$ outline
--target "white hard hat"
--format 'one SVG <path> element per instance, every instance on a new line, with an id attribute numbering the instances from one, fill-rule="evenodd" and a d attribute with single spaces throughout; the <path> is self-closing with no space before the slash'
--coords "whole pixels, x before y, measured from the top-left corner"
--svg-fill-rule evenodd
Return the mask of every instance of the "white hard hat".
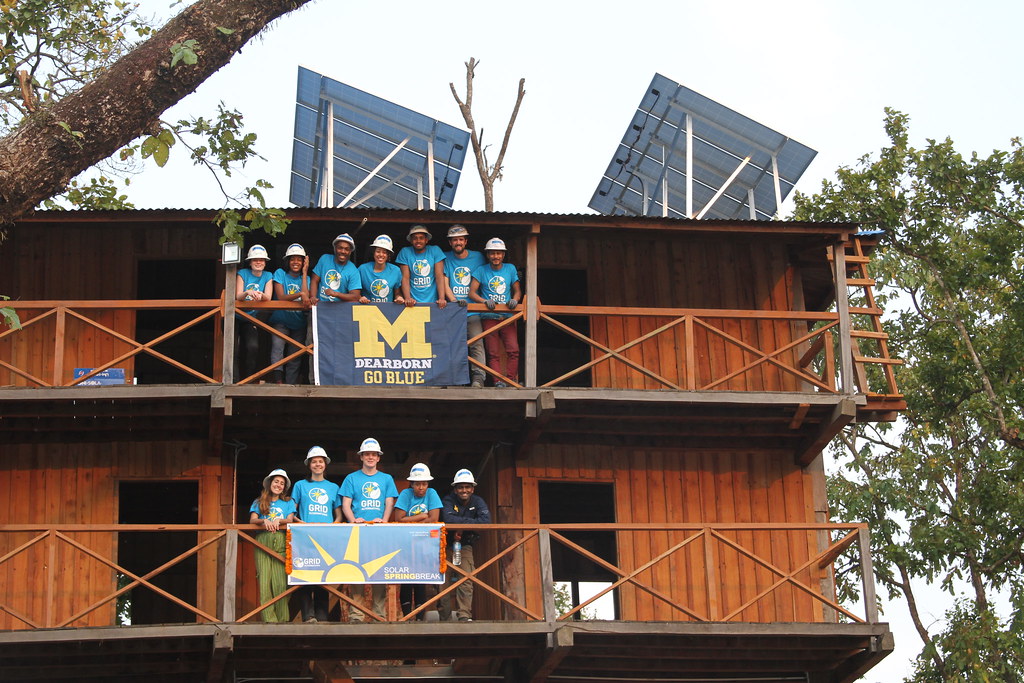
<path id="1" fill-rule="evenodd" d="M 299 256 L 306 257 L 307 255 L 301 244 L 295 243 L 290 245 L 289 245 L 285 253 L 284 258 L 286 259 L 292 256 Z"/>
<path id="2" fill-rule="evenodd" d="M 290 489 L 291 485 L 290 479 L 284 469 L 278 468 L 270 472 L 264 479 L 263 483 L 264 489 L 269 490 L 270 484 L 273 478 L 279 476 L 284 478 L 286 482 L 285 493 Z"/>
<path id="3" fill-rule="evenodd" d="M 467 229 L 464 226 L 456 224 L 451 226 L 447 232 L 447 238 L 460 237 L 468 237 L 469 234 Z"/>
<path id="4" fill-rule="evenodd" d="M 246 258 L 246 261 L 253 259 L 268 259 L 268 254 L 266 249 L 262 245 L 256 244 L 249 248 Z"/>
<path id="5" fill-rule="evenodd" d="M 492 238 L 488 240 L 484 248 L 484 251 L 507 251 L 504 241 L 499 238 Z"/>
<path id="6" fill-rule="evenodd" d="M 336 245 L 340 241 L 344 241 L 350 243 L 354 248 L 355 244 L 354 240 L 348 233 L 344 233 L 339 235 L 332 241 L 332 245 Z"/>
<path id="7" fill-rule="evenodd" d="M 363 440 L 358 451 L 360 454 L 366 452 L 376 452 L 382 455 L 382 451 L 379 442 L 375 439 L 371 437 Z"/>
<path id="8" fill-rule="evenodd" d="M 452 483 L 452 487 L 458 484 L 469 484 L 476 486 L 476 482 L 471 471 L 467 469 L 460 469 L 456 474 Z"/>
<path id="9" fill-rule="evenodd" d="M 426 234 L 428 241 L 432 238 L 431 234 L 425 226 L 421 225 L 413 225 L 410 229 L 407 235 L 407 238 L 410 242 L 413 235 L 419 233 Z"/>
<path id="10" fill-rule="evenodd" d="M 381 248 L 392 252 L 394 251 L 392 239 L 387 234 L 377 235 L 371 246 L 375 248 Z"/>
<path id="11" fill-rule="evenodd" d="M 310 448 L 305 459 L 304 464 L 308 466 L 310 460 L 315 457 L 320 457 L 325 458 L 326 464 L 330 464 L 331 460 L 324 449 L 320 446 L 317 445 Z"/>
<path id="12" fill-rule="evenodd" d="M 428 466 L 423 463 L 417 463 L 412 466 L 408 477 L 408 481 L 432 481 L 433 479 Z"/>

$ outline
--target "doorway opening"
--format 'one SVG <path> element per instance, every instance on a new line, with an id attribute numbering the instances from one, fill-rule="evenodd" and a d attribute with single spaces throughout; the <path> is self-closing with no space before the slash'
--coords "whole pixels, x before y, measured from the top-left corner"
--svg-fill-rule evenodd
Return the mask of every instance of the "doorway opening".
<path id="1" fill-rule="evenodd" d="M 198 524 L 198 481 L 120 481 L 119 486 L 119 524 Z M 141 577 L 196 545 L 197 532 L 181 531 L 136 531 L 118 533 L 118 564 Z M 119 599 L 117 610 L 118 623 L 125 625 L 183 623 L 195 623 L 195 614 L 146 586 L 137 585 Z M 148 580 L 162 590 L 194 606 L 197 594 L 197 557 L 193 555 Z M 127 585 L 132 579 L 119 574 L 119 586 Z"/>
<path id="2" fill-rule="evenodd" d="M 615 520 L 615 508 L 614 483 L 586 483 L 549 481 L 538 483 L 539 519 L 541 524 L 613 524 Z M 615 578 L 613 574 L 591 559 L 557 542 L 553 542 L 551 548 L 553 576 L 556 586 L 556 604 L 562 603 L 558 612 L 563 613 L 611 585 Z M 591 530 L 565 531 L 566 537 L 600 559 L 617 566 L 617 545 L 614 531 Z M 573 615 L 575 619 L 593 619 L 610 620 L 618 618 L 619 611 L 617 591 L 612 591 Z"/>
<path id="3" fill-rule="evenodd" d="M 537 368 L 538 382 L 542 384 L 557 378 L 591 361 L 591 348 L 588 344 L 545 321 L 539 321 L 537 328 L 537 343 L 538 349 Z M 538 273 L 537 294 L 544 305 L 583 306 L 588 305 L 587 271 L 580 269 L 553 268 L 539 268 Z M 561 323 L 582 334 L 590 336 L 590 320 L 588 316 L 553 316 Z M 559 382 L 557 386 L 570 387 L 588 387 L 592 386 L 591 371 L 587 369 Z"/>
<path id="4" fill-rule="evenodd" d="M 192 259 L 188 260 L 153 260 L 139 261 L 137 265 L 138 298 L 144 300 L 181 299 L 217 299 L 216 282 L 216 263 L 214 259 Z M 210 318 L 174 336 L 155 347 L 159 352 L 198 372 L 211 376 L 213 371 L 213 336 L 215 319 Z M 144 344 L 196 318 L 202 311 L 173 309 L 151 309 L 138 311 L 136 319 L 136 340 Z M 135 374 L 139 384 L 189 384 L 199 382 L 198 378 L 146 353 L 141 353 L 135 356 Z"/>

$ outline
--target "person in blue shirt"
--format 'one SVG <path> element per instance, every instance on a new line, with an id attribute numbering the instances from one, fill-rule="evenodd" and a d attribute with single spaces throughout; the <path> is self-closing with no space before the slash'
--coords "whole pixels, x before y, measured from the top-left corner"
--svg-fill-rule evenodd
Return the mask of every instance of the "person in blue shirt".
<path id="1" fill-rule="evenodd" d="M 488 312 L 482 314 L 482 327 L 485 332 L 495 327 L 511 314 L 496 312 L 499 306 L 515 311 L 521 297 L 521 289 L 516 267 L 504 262 L 506 251 L 505 243 L 500 238 L 492 238 L 486 243 L 484 252 L 489 264 L 478 267 L 473 273 L 469 296 L 471 300 L 487 305 Z M 518 381 L 519 348 L 517 322 L 512 322 L 495 332 L 484 337 L 489 367 L 514 382 Z M 505 381 L 499 379 L 494 382 L 495 387 L 508 387 Z M 502 368 L 501 355 L 502 347 L 505 354 L 505 364 Z"/>
<path id="2" fill-rule="evenodd" d="M 418 303 L 435 303 L 440 308 L 445 308 L 447 301 L 443 286 L 443 265 L 444 255 L 440 248 L 429 244 L 431 235 L 424 225 L 414 225 L 409 231 L 407 238 L 411 246 L 405 247 L 400 251 L 396 262 L 402 270 L 402 288 L 406 306 L 414 306 Z"/>
<path id="3" fill-rule="evenodd" d="M 373 438 L 367 438 L 362 443 L 359 450 L 359 457 L 362 464 L 361 469 L 348 475 L 343 481 L 340 492 L 342 504 L 342 514 L 346 522 L 357 524 L 374 523 L 385 523 L 390 519 L 398 493 L 392 476 L 377 469 L 382 453 L 379 442 Z M 372 584 L 372 608 L 379 617 L 385 617 L 386 597 L 386 586 L 381 584 Z M 365 613 L 353 606 L 349 606 L 349 621 L 364 621 Z M 353 599 L 368 611 L 371 607 L 363 601 L 364 592 L 360 589 L 355 589 Z"/>
<path id="4" fill-rule="evenodd" d="M 286 268 L 276 270 L 273 277 L 274 300 L 283 301 L 299 301 L 307 309 L 310 305 L 308 281 L 308 259 L 304 248 L 299 244 L 292 244 L 286 250 L 284 258 Z M 276 310 L 271 314 L 269 322 L 275 330 L 297 342 L 301 343 L 304 337 L 307 325 L 307 312 L 300 310 Z M 279 367 L 273 371 L 272 382 L 281 383 L 282 379 L 289 384 L 297 384 L 301 356 L 286 363 L 283 370 Z M 271 340 L 270 361 L 272 365 L 284 358 L 286 339 L 275 335 Z M 294 346 L 289 346 L 290 352 L 296 350 Z"/>
<path id="5" fill-rule="evenodd" d="M 291 482 L 283 469 L 275 469 L 265 477 L 261 494 L 252 504 L 250 510 L 250 523 L 264 530 L 254 538 L 259 542 L 283 558 L 286 546 L 286 535 L 284 526 L 295 521 L 296 503 L 286 494 Z M 287 588 L 286 571 L 284 564 L 277 558 L 258 548 L 255 553 L 255 559 L 260 603 L 266 603 L 284 592 Z M 288 601 L 283 599 L 260 611 L 264 622 L 290 622 Z"/>
<path id="6" fill-rule="evenodd" d="M 469 292 L 473 271 L 486 263 L 482 253 L 467 248 L 469 233 L 463 225 L 452 225 L 447 234 L 452 250 L 444 253 L 444 268 L 446 295 L 449 301 L 465 306 L 469 301 Z M 482 367 L 486 362 L 483 339 L 479 339 L 469 345 L 468 355 L 480 365 L 470 364 L 471 387 L 483 387 L 487 375 Z M 480 313 L 467 311 L 467 341 L 482 334 L 482 326 Z"/>
<path id="7" fill-rule="evenodd" d="M 357 301 L 361 295 L 359 275 L 356 267 L 351 261 L 351 255 L 355 247 L 354 239 L 348 233 L 337 235 L 332 244 L 334 253 L 321 256 L 313 270 L 310 287 L 310 291 L 317 291 L 319 302 L 352 301 Z"/>
<path id="8" fill-rule="evenodd" d="M 303 523 L 333 523 L 341 521 L 340 487 L 325 478 L 325 471 L 331 460 L 322 446 L 313 446 L 307 453 L 304 463 L 310 472 L 309 477 L 294 483 L 292 496 L 296 504 L 299 521 Z M 329 596 L 327 590 L 319 586 L 303 586 L 298 591 L 303 619 L 307 623 L 314 623 L 328 620 Z"/>
<path id="9" fill-rule="evenodd" d="M 358 301 L 361 295 L 361 285 L 358 270 L 350 258 L 355 246 L 354 240 L 347 232 L 337 236 L 332 243 L 334 254 L 323 254 L 315 266 L 311 278 L 309 292 L 317 294 L 310 303 L 314 306 L 321 302 L 347 301 L 352 302 Z M 313 345 L 312 316 L 310 316 L 310 324 L 307 328 L 306 345 Z M 315 368 L 311 358 L 309 369 L 309 383 L 315 385 Z"/>
<path id="10" fill-rule="evenodd" d="M 361 291 L 360 303 L 383 303 L 392 302 L 404 305 L 405 299 L 401 296 L 402 273 L 399 267 L 388 261 L 393 254 L 393 243 L 389 235 L 378 235 L 372 243 L 372 260 L 359 266 L 358 271 L 360 275 Z"/>
<path id="11" fill-rule="evenodd" d="M 248 267 L 237 271 L 235 301 L 271 301 L 273 294 L 273 277 L 266 269 L 268 258 L 267 250 L 261 245 L 256 244 L 249 248 L 246 258 Z M 237 329 L 235 363 L 234 371 L 236 381 L 252 375 L 256 371 L 259 346 L 259 332 L 256 324 L 238 315 L 235 322 Z M 245 313 L 255 316 L 257 309 L 247 309 Z"/>
<path id="12" fill-rule="evenodd" d="M 412 466 L 408 479 L 410 486 L 401 492 L 395 505 L 394 520 L 399 523 L 438 523 L 442 504 L 439 496 L 435 490 L 429 487 L 429 482 L 433 480 L 428 466 L 423 463 L 417 463 Z M 426 600 L 426 584 L 402 584 L 400 588 L 400 602 L 404 616 L 408 615 L 414 607 L 420 607 Z M 416 618 L 423 620 L 422 611 Z"/>

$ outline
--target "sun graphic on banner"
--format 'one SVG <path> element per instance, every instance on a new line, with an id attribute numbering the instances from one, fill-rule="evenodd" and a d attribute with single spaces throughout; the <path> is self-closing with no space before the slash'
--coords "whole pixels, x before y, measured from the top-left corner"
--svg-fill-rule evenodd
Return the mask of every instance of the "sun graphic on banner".
<path id="1" fill-rule="evenodd" d="M 337 584 L 365 582 L 401 550 L 398 550 L 361 564 L 359 562 L 359 546 L 360 526 L 353 526 L 342 560 L 337 560 L 314 539 L 310 539 L 327 569 L 293 569 L 290 577 L 304 582 Z"/>

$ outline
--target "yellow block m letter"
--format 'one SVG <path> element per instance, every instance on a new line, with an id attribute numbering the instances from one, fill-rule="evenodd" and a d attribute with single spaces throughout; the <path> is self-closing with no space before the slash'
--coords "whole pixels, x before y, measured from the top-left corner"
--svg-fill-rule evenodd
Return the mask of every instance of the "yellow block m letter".
<path id="1" fill-rule="evenodd" d="M 400 353 L 403 358 L 432 358 L 432 345 L 426 341 L 425 334 L 426 324 L 430 322 L 430 308 L 426 306 L 408 308 L 404 308 L 394 323 L 390 323 L 377 306 L 354 306 L 352 310 L 352 314 L 359 327 L 359 339 L 354 345 L 354 357 L 385 357 L 384 341 L 393 349 L 404 339 Z"/>

